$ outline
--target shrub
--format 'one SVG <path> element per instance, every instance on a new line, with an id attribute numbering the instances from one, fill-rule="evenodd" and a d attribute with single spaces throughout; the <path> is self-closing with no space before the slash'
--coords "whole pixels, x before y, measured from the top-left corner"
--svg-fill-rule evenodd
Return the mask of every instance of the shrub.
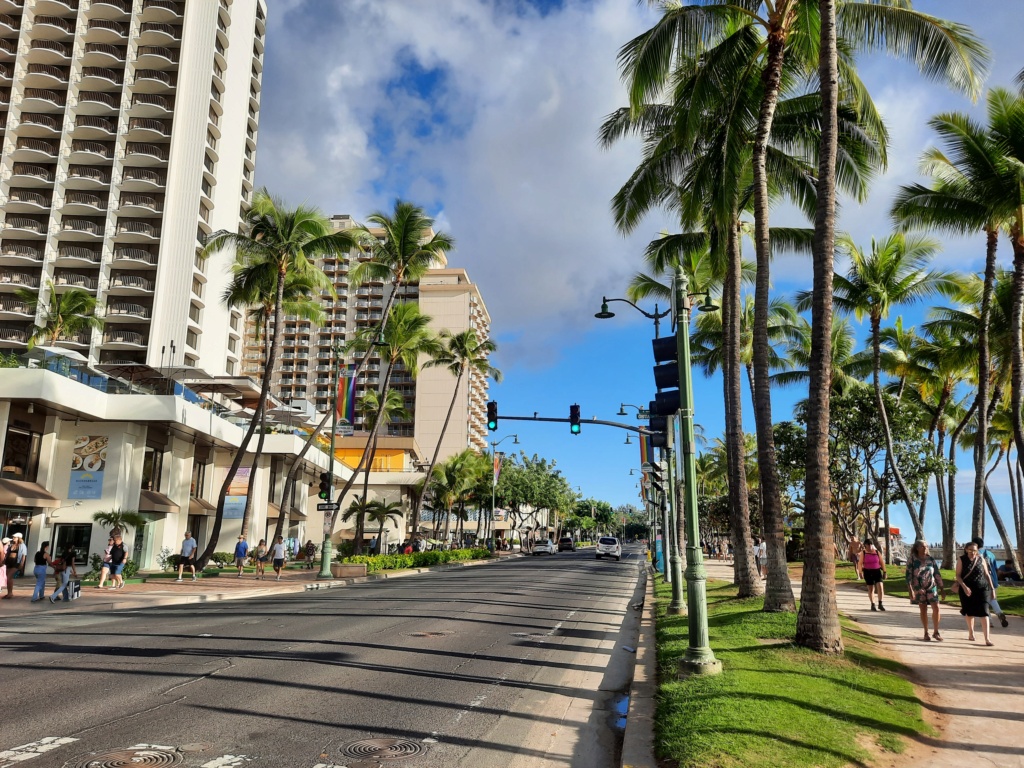
<path id="1" fill-rule="evenodd" d="M 234 562 L 234 555 L 230 552 L 216 552 L 211 556 L 211 561 L 219 567 L 226 567 Z"/>
<path id="2" fill-rule="evenodd" d="M 157 561 L 161 571 L 167 571 L 169 567 L 175 568 L 177 564 L 176 555 L 174 555 L 171 549 L 163 546 L 157 556 Z"/>
<path id="3" fill-rule="evenodd" d="M 483 548 L 442 551 L 444 550 L 434 550 L 406 555 L 402 554 L 369 556 L 364 555 L 344 557 L 339 558 L 340 562 L 345 563 L 366 564 L 368 573 L 384 570 L 427 567 L 452 562 L 480 559 L 485 559 L 491 556 L 490 552 Z"/>

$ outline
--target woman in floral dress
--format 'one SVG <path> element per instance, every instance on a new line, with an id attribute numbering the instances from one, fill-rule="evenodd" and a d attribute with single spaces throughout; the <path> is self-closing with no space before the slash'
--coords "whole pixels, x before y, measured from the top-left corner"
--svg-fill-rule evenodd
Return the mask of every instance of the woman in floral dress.
<path id="1" fill-rule="evenodd" d="M 943 639 L 939 631 L 940 617 L 940 591 L 944 596 L 945 592 L 939 567 L 935 560 L 930 556 L 926 542 L 918 541 L 912 547 L 906 571 L 906 579 L 908 584 L 911 603 L 919 606 L 921 623 L 924 629 L 923 641 L 942 641 Z M 934 632 L 929 637 L 928 626 L 928 609 L 930 605 Z"/>

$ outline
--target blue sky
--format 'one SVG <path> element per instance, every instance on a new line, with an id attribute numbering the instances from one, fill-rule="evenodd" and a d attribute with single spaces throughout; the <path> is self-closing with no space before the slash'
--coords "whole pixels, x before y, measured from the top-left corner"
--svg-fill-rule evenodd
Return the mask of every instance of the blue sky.
<path id="1" fill-rule="evenodd" d="M 270 9 L 257 180 L 290 201 L 316 204 L 328 213 L 350 213 L 358 219 L 402 196 L 423 205 L 459 243 L 449 262 L 465 268 L 481 288 L 501 350 L 495 359 L 506 380 L 492 389 L 502 414 L 566 417 L 570 403 L 580 403 L 583 416 L 615 420 L 620 402 L 642 405 L 652 398 L 651 322 L 621 303 L 613 320 L 594 320 L 602 295 L 622 296 L 631 274 L 641 268 L 642 246 L 668 224 L 665 218 L 652 215 L 633 237 L 622 238 L 612 226 L 608 202 L 638 160 L 638 146 L 625 141 L 608 152 L 597 147 L 596 132 L 602 118 L 624 101 L 614 59 L 620 46 L 652 23 L 651 9 L 632 0 L 449 0 L 443 4 L 404 0 L 277 0 Z M 943 110 L 980 110 L 963 97 L 927 82 L 912 67 L 879 55 L 862 59 L 861 72 L 893 134 L 889 172 L 878 180 L 866 205 L 844 204 L 840 225 L 864 243 L 889 231 L 887 212 L 895 188 L 916 178 L 917 160 L 930 139 L 926 118 Z M 571 436 L 567 425 L 505 423 L 495 438 L 518 433 L 524 450 L 550 458 L 584 494 L 619 504 L 636 502 L 637 447 L 624 445 L 625 432 L 584 424 L 581 436 Z M 994 52 L 991 84 L 1007 85 L 1024 63 L 1019 50 L 1020 18 L 1004 0 L 933 0 L 916 6 L 972 25 Z M 696 378 L 697 418 L 711 438 L 722 433 L 721 381 Z M 774 267 L 775 290 L 787 294 L 809 287 L 809 267 L 803 259 L 784 256 Z M 982 243 L 947 239 L 938 267 L 977 270 Z M 777 421 L 787 417 L 800 391 L 778 390 L 773 407 Z M 777 224 L 798 222 L 793 212 L 783 208 L 774 213 Z M 928 537 L 938 539 L 937 512 L 932 503 Z M 909 324 L 919 322 L 928 308 L 905 312 Z M 967 533 L 965 514 L 960 514 L 960 539 Z M 754 430 L 748 406 L 744 427 Z M 909 527 L 894 508 L 895 524 Z M 1007 515 L 1008 497 L 998 494 Z M 970 508 L 966 492 L 959 509 Z"/>

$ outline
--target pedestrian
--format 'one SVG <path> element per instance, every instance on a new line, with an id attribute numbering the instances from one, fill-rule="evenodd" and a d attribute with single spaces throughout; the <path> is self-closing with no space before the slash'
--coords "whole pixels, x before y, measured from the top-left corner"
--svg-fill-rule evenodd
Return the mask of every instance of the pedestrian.
<path id="1" fill-rule="evenodd" d="M 114 534 L 114 542 L 111 548 L 110 573 L 113 583 L 109 589 L 112 590 L 122 589 L 125 585 L 122 573 L 127 561 L 127 553 L 123 541 L 123 537 L 119 531 Z"/>
<path id="2" fill-rule="evenodd" d="M 999 585 L 998 578 L 998 567 L 996 559 L 993 553 L 988 549 L 984 547 L 983 539 L 980 537 L 975 537 L 971 541 L 979 547 L 979 554 L 985 561 L 990 573 L 992 589 L 989 605 L 992 610 L 998 617 L 1003 628 L 1008 627 L 1008 621 L 997 599 L 997 594 Z"/>
<path id="3" fill-rule="evenodd" d="M 305 554 L 306 568 L 312 570 L 314 567 L 314 562 L 317 548 L 310 538 L 307 542 L 304 550 Z"/>
<path id="4" fill-rule="evenodd" d="M 197 577 L 195 567 L 195 559 L 198 546 L 190 531 L 185 531 L 184 538 L 181 548 L 178 566 L 178 573 L 177 582 L 183 582 L 183 570 L 186 565 L 190 568 L 191 572 L 192 581 L 196 581 Z"/>
<path id="5" fill-rule="evenodd" d="M 18 532 L 13 534 L 4 557 L 4 566 L 6 573 L 6 582 L 7 594 L 0 599 L 9 599 L 13 598 L 14 580 L 17 576 L 23 575 L 27 556 L 27 548 L 24 543 L 22 534 Z"/>
<path id="6" fill-rule="evenodd" d="M 961 605 L 960 613 L 966 618 L 969 641 L 975 641 L 974 626 L 974 618 L 980 618 L 986 646 L 994 646 L 990 638 L 990 628 L 989 617 L 990 607 L 989 602 L 992 592 L 991 575 L 983 557 L 979 553 L 979 546 L 972 541 L 965 545 L 963 555 L 958 559 L 956 567 L 956 576 Z"/>
<path id="7" fill-rule="evenodd" d="M 940 593 L 944 597 L 945 591 L 939 566 L 929 552 L 926 542 L 917 540 L 911 549 L 906 569 L 906 576 L 911 604 L 919 606 L 921 622 L 924 630 L 923 641 L 927 642 L 933 639 L 937 641 L 943 640 L 939 630 L 940 620 Z M 928 614 L 929 606 L 931 607 L 933 630 L 931 637 L 928 631 Z"/>
<path id="8" fill-rule="evenodd" d="M 111 552 L 114 542 L 113 536 L 108 538 L 107 545 L 102 556 L 100 579 L 97 588 L 102 589 L 107 579 L 110 575 L 110 564 Z"/>
<path id="9" fill-rule="evenodd" d="M 884 593 L 884 580 L 886 576 L 885 568 L 880 554 L 871 539 L 867 537 L 864 541 L 864 546 L 861 555 L 863 577 L 868 587 L 868 592 L 872 611 L 880 610 L 884 612 L 886 610 L 883 603 Z M 875 598 L 876 591 L 878 598 L 878 604 L 876 609 Z"/>
<path id="10" fill-rule="evenodd" d="M 761 539 L 758 547 L 757 554 L 759 570 L 761 571 L 762 579 L 767 579 L 767 550 L 766 539 Z"/>
<path id="11" fill-rule="evenodd" d="M 863 565 L 861 557 L 862 547 L 856 536 L 851 536 L 848 544 L 847 553 L 847 558 L 854 566 L 857 580 L 861 580 L 864 578 L 863 573 Z"/>
<path id="12" fill-rule="evenodd" d="M 411 555 L 413 552 L 413 548 L 411 542 L 406 542 L 403 547 L 403 554 L 407 555 Z"/>
<path id="13" fill-rule="evenodd" d="M 45 585 L 48 566 L 50 562 L 49 547 L 49 542 L 44 541 L 39 550 L 34 556 L 34 574 L 36 582 L 32 597 L 31 602 L 38 602 L 43 599 L 45 592 Z"/>
<path id="14" fill-rule="evenodd" d="M 242 577 L 245 563 L 248 556 L 249 546 L 244 535 L 240 535 L 234 549 L 234 554 L 235 564 L 238 570 L 237 575 L 238 579 Z"/>
<path id="15" fill-rule="evenodd" d="M 760 538 L 755 536 L 753 539 L 752 550 L 752 554 L 757 571 L 758 578 L 762 576 L 760 561 L 758 556 L 760 547 Z"/>
<path id="16" fill-rule="evenodd" d="M 0 541 L 0 591 L 6 591 L 7 579 L 6 567 L 4 566 L 4 562 L 8 548 L 12 540 L 8 537 L 3 537 Z"/>
<path id="17" fill-rule="evenodd" d="M 281 581 L 281 572 L 284 566 L 286 555 L 284 541 L 282 536 L 278 536 L 271 549 L 274 570 L 276 574 L 276 580 Z"/>
<path id="18" fill-rule="evenodd" d="M 265 578 L 265 565 L 269 557 L 265 539 L 261 539 L 256 549 L 256 575 L 255 577 L 257 580 Z"/>
<path id="19" fill-rule="evenodd" d="M 727 562 L 729 563 L 733 562 L 734 556 L 734 549 L 731 540 L 727 543 Z"/>
<path id="20" fill-rule="evenodd" d="M 71 595 L 68 586 L 70 579 L 78 577 L 75 562 L 76 555 L 75 548 L 68 543 L 58 557 L 51 559 L 50 565 L 58 582 L 56 588 L 49 598 L 51 603 L 55 603 L 58 595 L 63 594 L 62 601 L 71 601 Z"/>

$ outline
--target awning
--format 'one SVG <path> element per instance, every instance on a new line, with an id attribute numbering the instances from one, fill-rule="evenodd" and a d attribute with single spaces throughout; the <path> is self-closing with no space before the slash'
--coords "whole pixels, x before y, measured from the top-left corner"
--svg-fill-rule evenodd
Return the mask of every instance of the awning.
<path id="1" fill-rule="evenodd" d="M 271 502 L 268 506 L 267 520 L 279 518 L 281 513 L 280 506 Z M 306 513 L 294 508 L 289 513 L 289 520 L 307 519 Z"/>
<path id="2" fill-rule="evenodd" d="M 214 516 L 216 512 L 216 507 L 205 500 L 193 497 L 190 497 L 188 515 Z"/>
<path id="3" fill-rule="evenodd" d="M 56 508 L 60 506 L 60 499 L 50 494 L 47 490 L 37 483 L 10 479 L 0 479 L 0 505 L 9 506 L 23 506 L 39 508 Z"/>
<path id="4" fill-rule="evenodd" d="M 180 507 L 175 502 L 165 495 L 158 492 L 147 490 L 141 490 L 138 511 L 142 512 L 161 513 L 176 513 L 180 511 Z"/>

